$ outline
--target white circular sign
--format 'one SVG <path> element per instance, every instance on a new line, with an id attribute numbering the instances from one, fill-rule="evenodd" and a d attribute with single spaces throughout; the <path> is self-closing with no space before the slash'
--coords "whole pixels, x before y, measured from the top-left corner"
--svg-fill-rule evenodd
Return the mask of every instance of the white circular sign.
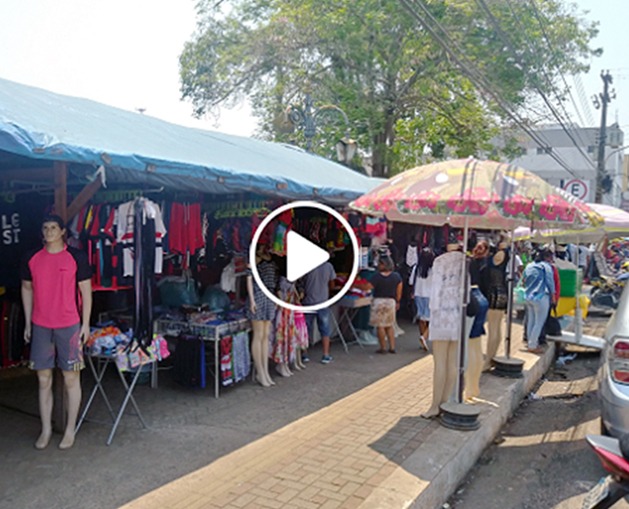
<path id="1" fill-rule="evenodd" d="M 344 217 L 339 213 L 330 207 L 313 201 L 295 201 L 282 206 L 274 210 L 262 220 L 255 232 L 250 247 L 249 258 L 249 262 L 254 280 L 265 295 L 277 305 L 294 311 L 306 313 L 311 313 L 331 306 L 340 300 L 350 289 L 358 272 L 359 264 L 359 252 L 358 241 L 352 228 Z M 347 232 L 351 241 L 354 255 L 352 265 L 352 270 L 346 283 L 338 293 L 329 299 L 321 303 L 311 305 L 301 306 L 285 302 L 275 295 L 263 284 L 256 266 L 256 255 L 257 245 L 264 230 L 274 218 L 284 212 L 296 208 L 315 208 L 331 215 L 340 222 Z"/>
<path id="2" fill-rule="evenodd" d="M 564 190 L 565 190 L 572 195 L 582 200 L 586 198 L 588 194 L 588 188 L 587 183 L 583 181 L 578 179 L 573 179 L 569 181 L 564 185 Z"/>

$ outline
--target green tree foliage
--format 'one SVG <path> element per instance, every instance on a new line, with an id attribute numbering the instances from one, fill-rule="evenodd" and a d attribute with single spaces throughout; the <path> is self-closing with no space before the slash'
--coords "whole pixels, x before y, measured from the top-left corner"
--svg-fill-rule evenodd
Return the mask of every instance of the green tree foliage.
<path id="1" fill-rule="evenodd" d="M 303 143 L 303 133 L 296 131 L 285 115 L 287 105 L 302 103 L 305 93 L 310 92 L 318 105 L 333 104 L 342 108 L 350 119 L 351 133 L 363 151 L 371 156 L 375 175 L 389 175 L 425 161 L 426 157 L 467 156 L 489 149 L 488 141 L 506 118 L 492 96 L 481 90 L 398 0 L 223 0 L 201 0 L 198 7 L 199 26 L 196 35 L 187 43 L 180 58 L 181 94 L 193 104 L 195 116 L 211 113 L 219 106 L 228 106 L 248 97 L 258 118 L 262 134 L 270 139 Z M 486 76 L 493 90 L 511 110 L 526 113 L 540 90 L 549 94 L 555 89 L 562 73 L 583 72 L 590 56 L 596 53 L 589 47 L 597 26 L 583 22 L 562 0 L 485 0 L 494 18 L 488 17 L 478 0 L 422 0 L 444 31 L 449 47 L 454 48 Z M 317 136 L 314 151 L 330 156 L 334 140 L 346 131 L 342 117 L 330 114 Z"/>

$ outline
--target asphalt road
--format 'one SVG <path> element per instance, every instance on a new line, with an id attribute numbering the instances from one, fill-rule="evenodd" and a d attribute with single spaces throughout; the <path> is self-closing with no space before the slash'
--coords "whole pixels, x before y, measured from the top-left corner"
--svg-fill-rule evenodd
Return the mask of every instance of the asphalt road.
<path id="1" fill-rule="evenodd" d="M 473 470 L 444 508 L 459 509 L 580 509 L 585 494 L 605 473 L 594 453 L 584 440 L 586 434 L 597 434 L 600 430 L 600 412 L 598 403 L 596 374 L 600 355 L 596 352 L 579 352 L 575 360 L 563 367 L 552 366 L 532 395 L 522 403 L 517 412 L 505 426 L 493 445 L 486 450 Z M 594 326 L 606 323 L 606 318 L 587 320 Z M 629 508 L 629 503 L 621 501 L 614 508 Z"/>

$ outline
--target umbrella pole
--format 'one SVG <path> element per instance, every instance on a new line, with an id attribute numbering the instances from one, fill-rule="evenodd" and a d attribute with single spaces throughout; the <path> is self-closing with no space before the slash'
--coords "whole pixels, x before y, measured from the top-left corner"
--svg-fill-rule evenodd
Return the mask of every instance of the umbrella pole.
<path id="1" fill-rule="evenodd" d="M 464 383 L 465 364 L 467 340 L 466 335 L 466 312 L 469 294 L 468 289 L 467 249 L 469 224 L 468 223 L 469 220 L 467 216 L 465 220 L 463 240 L 463 260 L 462 262 L 463 288 L 461 300 L 461 323 L 460 340 L 458 354 L 458 369 L 457 392 L 457 403 L 463 403 Z"/>
<path id="2" fill-rule="evenodd" d="M 578 262 L 581 256 L 580 249 L 581 248 L 579 235 L 577 233 L 577 269 L 575 281 L 575 328 L 574 326 L 576 344 L 580 345 L 582 339 L 583 333 L 583 327 L 581 309 L 580 303 L 581 287 L 579 284 L 579 269 Z M 581 281 L 585 280 L 585 272 L 582 275 Z M 585 270 L 588 269 L 587 265 Z"/>
<path id="3" fill-rule="evenodd" d="M 505 341 L 505 355 L 508 360 L 510 358 L 511 342 L 512 322 L 514 278 L 515 272 L 515 259 L 514 230 L 512 228 L 510 238 L 510 249 L 509 272 L 507 278 L 508 299 L 507 304 L 506 334 Z"/>
<path id="4" fill-rule="evenodd" d="M 513 284 L 515 272 L 515 262 L 514 229 L 511 229 L 511 244 L 509 264 L 509 274 L 507 277 L 507 285 L 508 293 L 505 344 L 505 356 L 494 357 L 492 361 L 494 368 L 491 373 L 497 376 L 512 378 L 518 378 L 522 377 L 523 367 L 524 362 L 520 359 L 510 357 L 511 344 L 512 322 L 513 296 Z"/>

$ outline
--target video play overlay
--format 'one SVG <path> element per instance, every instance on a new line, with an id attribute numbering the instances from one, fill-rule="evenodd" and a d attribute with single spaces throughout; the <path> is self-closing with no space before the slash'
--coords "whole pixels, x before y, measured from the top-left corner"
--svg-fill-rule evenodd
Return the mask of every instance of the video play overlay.
<path id="1" fill-rule="evenodd" d="M 278 305 L 303 312 L 311 312 L 334 304 L 349 290 L 358 270 L 358 241 L 348 220 L 339 212 L 325 205 L 314 202 L 293 202 L 274 210 L 264 219 L 255 231 L 250 251 L 250 265 L 255 282 L 265 295 Z M 333 280 L 344 279 L 346 283 L 337 292 Z M 308 287 L 318 297 L 304 296 L 304 287 Z M 327 283 L 330 288 L 327 299 L 321 301 Z"/>

